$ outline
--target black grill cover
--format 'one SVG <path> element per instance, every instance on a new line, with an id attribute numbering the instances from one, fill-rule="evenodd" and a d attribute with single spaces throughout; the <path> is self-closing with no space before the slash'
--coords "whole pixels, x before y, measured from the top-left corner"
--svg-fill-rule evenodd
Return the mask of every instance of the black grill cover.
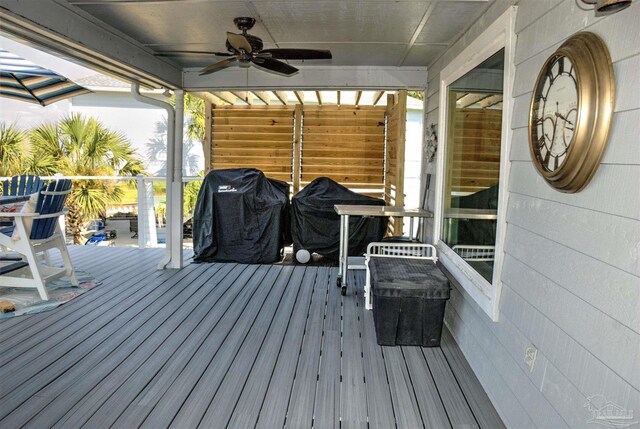
<path id="1" fill-rule="evenodd" d="M 244 263 L 272 263 L 280 260 L 283 247 L 291 242 L 289 238 L 290 220 L 289 185 L 285 182 L 266 178 L 259 169 L 227 169 L 212 171 L 205 177 L 194 209 L 193 226 L 194 260 L 200 262 L 220 261 Z"/>
<path id="2" fill-rule="evenodd" d="M 339 257 L 340 219 L 334 209 L 334 204 L 375 205 L 381 206 L 385 205 L 384 200 L 366 196 L 353 192 L 325 176 L 314 180 L 292 198 L 292 235 L 294 250 L 303 249 L 331 258 Z M 368 243 L 381 240 L 385 233 L 389 217 L 350 217 L 349 226 L 349 256 L 362 255 L 366 250 Z"/>

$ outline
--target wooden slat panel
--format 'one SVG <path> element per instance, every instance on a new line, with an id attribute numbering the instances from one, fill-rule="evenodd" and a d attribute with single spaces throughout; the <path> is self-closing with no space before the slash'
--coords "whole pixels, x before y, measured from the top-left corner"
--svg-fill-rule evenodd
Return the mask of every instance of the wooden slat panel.
<path id="1" fill-rule="evenodd" d="M 460 192 L 473 193 L 491 186 L 499 182 L 502 110 L 474 109 L 456 109 L 452 121 L 454 125 L 451 131 L 453 142 L 453 150 L 447 159 L 449 188 L 450 192 Z"/>
<path id="2" fill-rule="evenodd" d="M 336 126 L 361 126 L 376 127 L 380 126 L 384 127 L 384 116 L 380 115 L 379 117 L 370 117 L 372 118 L 354 116 L 352 117 L 347 116 L 343 118 L 337 117 L 327 118 L 329 117 L 321 118 L 305 117 L 305 126 L 328 126 L 327 122 Z"/>
<path id="3" fill-rule="evenodd" d="M 324 174 L 320 171 L 312 172 L 307 174 L 303 173 L 302 176 L 302 180 L 310 182 L 316 178 L 321 176 L 329 178 L 340 183 L 348 183 L 351 187 L 357 187 L 351 184 L 357 182 L 367 181 L 373 183 L 382 182 L 384 176 L 380 175 L 352 174 Z"/>
<path id="4" fill-rule="evenodd" d="M 252 106 L 251 108 L 234 106 L 212 109 L 213 145 L 212 165 L 214 169 L 235 168 L 257 168 L 264 172 L 266 176 L 291 182 L 292 175 L 293 145 L 294 125 L 293 108 L 284 108 L 277 106 Z"/>
<path id="5" fill-rule="evenodd" d="M 255 134 L 246 132 L 226 133 L 220 133 L 213 131 L 214 145 L 218 141 L 252 141 L 259 142 L 266 141 L 287 142 L 291 143 L 290 137 L 288 133 L 269 133 Z"/>
<path id="6" fill-rule="evenodd" d="M 354 182 L 372 184 L 379 188 L 382 186 L 384 170 L 384 157 L 385 109 L 381 107 L 363 109 L 352 106 L 303 106 L 304 116 L 302 134 L 302 181 L 310 181 L 320 176 L 326 176 L 350 188 Z"/>

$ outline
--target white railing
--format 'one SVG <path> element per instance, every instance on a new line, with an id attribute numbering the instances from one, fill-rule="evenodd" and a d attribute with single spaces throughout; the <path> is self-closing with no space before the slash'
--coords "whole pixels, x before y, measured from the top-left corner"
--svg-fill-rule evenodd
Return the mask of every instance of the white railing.
<path id="1" fill-rule="evenodd" d="M 54 176 L 39 176 L 44 180 L 51 180 L 64 178 L 75 180 L 114 180 L 120 182 L 137 181 L 137 230 L 138 246 L 141 248 L 159 246 L 156 227 L 153 185 L 153 182 L 166 182 L 166 177 L 162 176 L 146 176 L 142 175 L 132 176 L 70 176 L 56 175 Z M 193 176 L 182 177 L 183 184 L 196 181 L 202 181 L 203 177 Z M 0 181 L 11 179 L 8 177 L 0 177 Z"/>

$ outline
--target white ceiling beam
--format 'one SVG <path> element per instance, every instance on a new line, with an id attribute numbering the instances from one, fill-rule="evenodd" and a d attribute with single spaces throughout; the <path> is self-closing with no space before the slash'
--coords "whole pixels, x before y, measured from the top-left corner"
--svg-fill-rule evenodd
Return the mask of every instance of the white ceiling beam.
<path id="1" fill-rule="evenodd" d="M 430 2 L 421 20 L 417 26 L 402 56 L 396 65 L 401 66 L 409 54 L 415 43 L 418 38 L 422 32 L 436 5 L 436 2 Z"/>
<path id="2" fill-rule="evenodd" d="M 294 91 L 294 93 L 299 103 L 300 104 L 304 104 L 304 95 L 302 91 Z"/>
<path id="3" fill-rule="evenodd" d="M 266 105 L 270 104 L 272 98 L 269 92 L 267 91 L 252 91 L 252 93 Z"/>
<path id="4" fill-rule="evenodd" d="M 185 89 L 190 91 L 199 90 L 246 90 L 247 86 L 253 90 L 311 90 L 324 89 L 361 90 L 387 90 L 409 89 L 422 90 L 426 88 L 427 78 L 427 69 L 423 67 L 393 67 L 347 66 L 340 67 L 330 66 L 301 66 L 299 72 L 294 75 L 288 77 L 266 72 L 252 67 L 246 72 L 238 73 L 238 68 L 229 68 L 204 76 L 199 76 L 200 68 L 187 68 L 184 72 L 184 80 Z"/>
<path id="5" fill-rule="evenodd" d="M 288 96 L 285 92 L 281 91 L 273 91 L 273 92 L 276 97 L 283 105 L 287 105 L 288 97 Z"/>
<path id="6" fill-rule="evenodd" d="M 372 100 L 372 105 L 376 105 L 382 97 L 384 93 L 384 91 L 376 91 L 378 92 L 374 93 Z"/>
<path id="7" fill-rule="evenodd" d="M 462 109 L 470 106 L 482 100 L 491 96 L 491 94 L 481 93 L 469 93 L 456 101 L 456 107 Z"/>
<path id="8" fill-rule="evenodd" d="M 316 96 L 318 105 L 322 105 L 323 103 L 322 96 L 320 91 L 315 91 Z"/>
<path id="9" fill-rule="evenodd" d="M 51 0 L 28 1 L 12 0 L 3 0 L 0 10 L 0 19 L 3 31 L 25 41 L 29 44 L 59 55 L 110 75 L 139 82 L 143 85 L 155 87 L 180 88 L 182 84 L 182 75 L 180 67 L 168 59 L 155 56 L 134 39 L 113 29 L 108 29 L 96 18 L 78 8 L 61 1 Z"/>

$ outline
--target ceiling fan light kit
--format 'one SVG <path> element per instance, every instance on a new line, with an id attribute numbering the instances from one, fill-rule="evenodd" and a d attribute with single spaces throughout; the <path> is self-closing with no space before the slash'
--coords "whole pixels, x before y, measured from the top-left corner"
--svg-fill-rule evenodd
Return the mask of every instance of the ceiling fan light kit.
<path id="1" fill-rule="evenodd" d="M 162 56 L 174 56 L 183 54 L 212 55 L 228 58 L 205 67 L 200 72 L 201 76 L 215 72 L 236 64 L 242 68 L 247 68 L 253 65 L 266 71 L 286 76 L 290 76 L 298 72 L 298 69 L 280 60 L 301 60 L 332 59 L 331 51 L 325 50 L 286 48 L 264 49 L 263 41 L 258 37 L 247 33 L 255 24 L 256 20 L 251 17 L 238 17 L 233 20 L 236 27 L 243 33 L 239 34 L 227 32 L 226 48 L 229 53 L 197 51 L 169 51 L 158 54 Z"/>

